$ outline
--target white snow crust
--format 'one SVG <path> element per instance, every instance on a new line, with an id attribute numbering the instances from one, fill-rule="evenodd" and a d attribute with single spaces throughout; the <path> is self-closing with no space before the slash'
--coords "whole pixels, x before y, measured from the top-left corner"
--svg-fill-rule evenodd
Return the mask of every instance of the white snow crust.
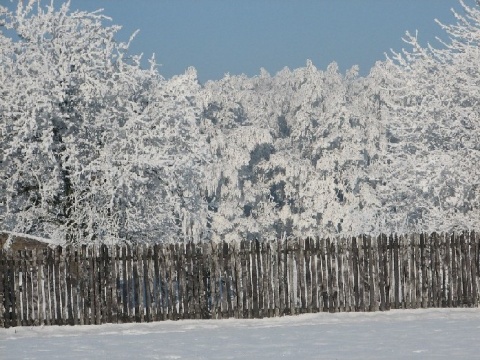
<path id="1" fill-rule="evenodd" d="M 12 359 L 197 359 L 400 359 L 477 359 L 480 349 L 480 309 L 463 309 L 394 310 L 387 312 L 363 313 L 311 314 L 298 316 L 255 320 L 192 320 L 134 324 L 63 327 L 25 327 L 0 329 L 0 359 Z"/>

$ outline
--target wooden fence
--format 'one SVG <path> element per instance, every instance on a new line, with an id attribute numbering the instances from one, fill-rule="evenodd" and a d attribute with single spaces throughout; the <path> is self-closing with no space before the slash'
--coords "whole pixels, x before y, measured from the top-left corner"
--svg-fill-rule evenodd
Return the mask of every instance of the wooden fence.
<path id="1" fill-rule="evenodd" d="M 347 239 L 315 239 L 263 242 L 176 244 L 97 246 L 75 246 L 15 251 L 0 250 L 0 327 L 41 325 L 92 324 L 157 321 L 166 319 L 257 318 L 316 312 L 369 311 L 408 308 L 479 306 L 479 236 L 472 231 L 458 234 L 362 237 Z"/>

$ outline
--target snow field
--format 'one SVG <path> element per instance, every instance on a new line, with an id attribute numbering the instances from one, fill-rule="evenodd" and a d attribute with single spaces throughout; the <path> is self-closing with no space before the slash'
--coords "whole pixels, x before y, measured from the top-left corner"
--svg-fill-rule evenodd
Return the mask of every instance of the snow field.
<path id="1" fill-rule="evenodd" d="M 406 359 L 477 359 L 480 351 L 480 309 L 462 309 L 393 310 L 388 312 L 362 313 L 312 314 L 290 317 L 254 320 L 192 320 L 135 324 L 64 327 L 27 327 L 0 329 L 0 359 L 6 359 L 190 359 Z"/>

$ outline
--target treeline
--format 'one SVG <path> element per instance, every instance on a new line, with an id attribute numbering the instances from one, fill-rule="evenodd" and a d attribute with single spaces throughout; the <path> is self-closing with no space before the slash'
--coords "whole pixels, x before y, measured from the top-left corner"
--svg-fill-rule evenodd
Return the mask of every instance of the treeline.
<path id="1" fill-rule="evenodd" d="M 262 70 L 256 77 L 226 75 L 223 79 L 199 85 L 194 68 L 170 79 L 162 78 L 152 57 L 150 69 L 142 69 L 139 56 L 129 54 L 129 44 L 114 40 L 120 27 L 105 24 L 108 19 L 100 13 L 70 11 L 68 2 L 57 9 L 34 0 L 25 6 L 21 1 L 14 13 L 0 6 L 0 49 L 0 171 L 0 219 L 3 230 L 44 237 L 60 242 L 159 241 L 264 239 L 281 237 L 344 236 L 359 234 L 430 232 L 477 228 L 480 200 L 479 73 L 480 7 L 463 5 L 454 25 L 442 25 L 449 40 L 438 48 L 420 46 L 415 36 L 405 36 L 410 49 L 377 63 L 366 77 L 359 77 L 356 66 L 342 75 L 334 62 L 325 70 L 318 70 L 309 60 L 304 68 L 283 70 L 273 76 Z"/>

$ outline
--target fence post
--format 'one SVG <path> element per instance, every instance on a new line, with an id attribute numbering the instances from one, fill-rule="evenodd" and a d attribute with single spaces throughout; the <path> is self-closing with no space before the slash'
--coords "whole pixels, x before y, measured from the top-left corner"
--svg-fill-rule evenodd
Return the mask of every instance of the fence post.
<path id="1" fill-rule="evenodd" d="M 479 258 L 478 249 L 479 251 L 478 242 L 478 236 L 475 231 L 470 232 L 471 253 L 472 257 L 471 262 L 471 266 L 472 288 L 472 305 L 478 307 L 478 300 L 479 296 L 478 291 L 478 264 Z"/>
<path id="2" fill-rule="evenodd" d="M 6 296 L 8 296 L 7 289 L 5 285 L 6 280 L 7 276 L 6 261 L 6 257 L 5 250 L 0 246 L 0 328 L 6 328 L 6 321 L 7 313 L 5 305 L 6 300 Z"/>

